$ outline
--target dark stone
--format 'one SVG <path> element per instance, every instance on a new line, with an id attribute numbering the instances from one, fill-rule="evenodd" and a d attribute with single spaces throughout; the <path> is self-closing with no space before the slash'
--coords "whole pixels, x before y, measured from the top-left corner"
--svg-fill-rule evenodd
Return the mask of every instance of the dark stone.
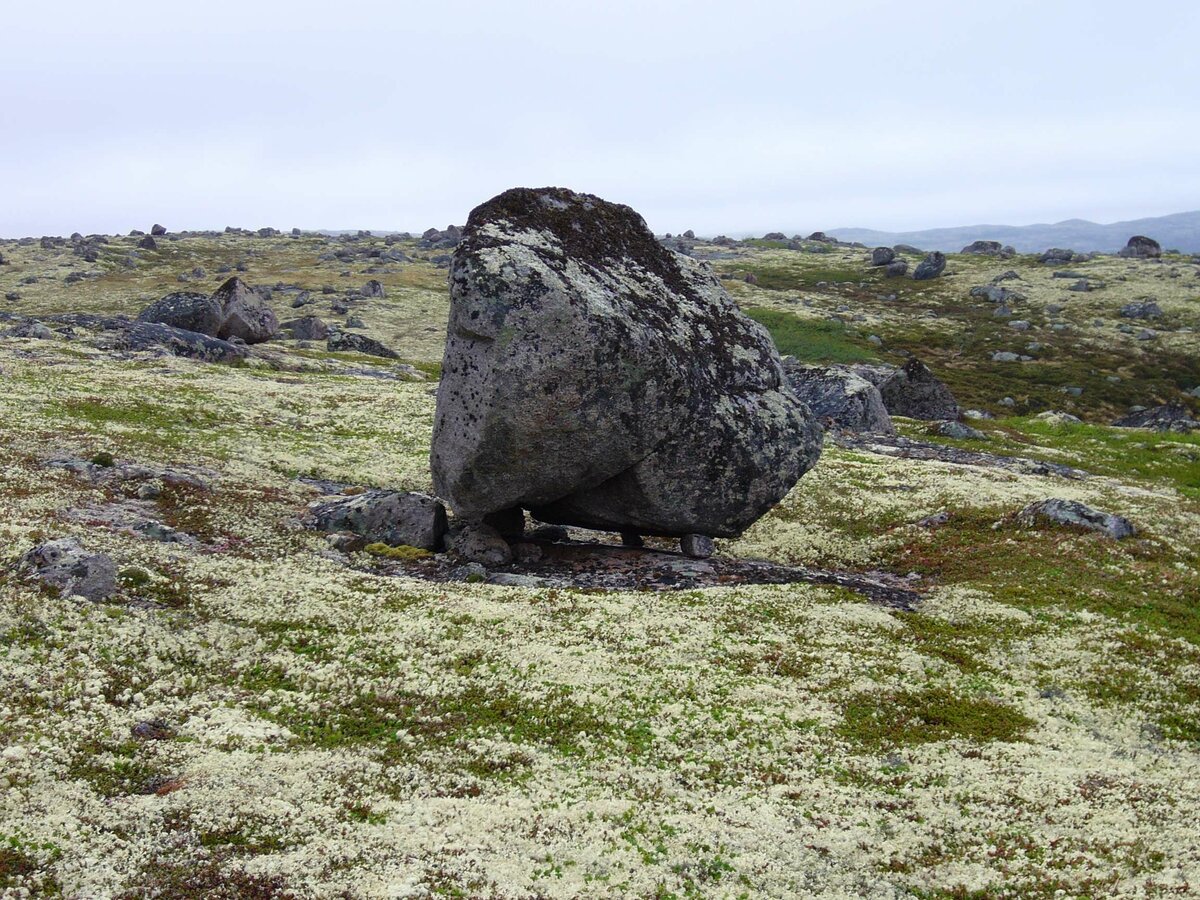
<path id="1" fill-rule="evenodd" d="M 944 254 L 938 251 L 934 251 L 926 256 L 917 266 L 913 274 L 913 279 L 918 281 L 936 278 L 944 271 L 946 264 L 946 258 Z"/>
<path id="2" fill-rule="evenodd" d="M 355 352 L 379 357 L 395 359 L 399 358 L 398 354 L 377 341 L 364 335 L 348 332 L 334 332 L 328 337 L 327 346 L 328 351 L 343 352 Z"/>
<path id="3" fill-rule="evenodd" d="M 147 235 L 141 239 L 137 245 L 139 249 L 155 250 L 159 249 L 157 243 L 152 236 Z"/>
<path id="4" fill-rule="evenodd" d="M 329 334 L 328 326 L 323 320 L 316 316 L 305 316 L 283 323 L 280 329 L 288 331 L 294 340 L 325 340 Z"/>
<path id="5" fill-rule="evenodd" d="M 924 420 L 957 420 L 960 416 L 959 406 L 947 387 L 916 357 L 910 359 L 901 367 L 881 365 L 858 365 L 853 367 L 853 371 L 878 387 L 885 406 L 889 414 Z"/>
<path id="6" fill-rule="evenodd" d="M 900 277 L 906 275 L 908 268 L 908 263 L 905 259 L 897 258 L 887 264 L 885 270 L 886 277 Z"/>
<path id="7" fill-rule="evenodd" d="M 372 279 L 367 282 L 363 287 L 360 292 L 364 297 L 371 298 L 385 298 L 385 290 L 383 286 L 378 280 Z"/>
<path id="8" fill-rule="evenodd" d="M 166 325 L 171 327 L 214 337 L 218 335 L 225 318 L 221 303 L 217 300 L 201 293 L 189 292 L 174 292 L 165 296 L 144 309 L 138 316 L 139 321 Z"/>
<path id="9" fill-rule="evenodd" d="M 878 247 L 872 250 L 871 259 L 871 266 L 885 266 L 891 263 L 895 260 L 896 254 L 893 249 L 886 247 Z"/>
<path id="10" fill-rule="evenodd" d="M 1124 258 L 1161 258 L 1162 250 L 1158 242 L 1148 237 L 1140 235 L 1136 235 L 1129 238 L 1126 246 L 1117 255 Z"/>
<path id="11" fill-rule="evenodd" d="M 632 208 L 559 188 L 509 190 L 473 210 L 452 263 L 450 319 L 435 421 L 432 460 L 435 489 L 468 521 L 514 506 L 529 509 L 541 521 L 647 534 L 736 536 L 780 500 L 819 455 L 822 431 L 784 383 L 779 357 L 766 331 L 741 313 L 706 266 L 663 247 Z"/>
<path id="12" fill-rule="evenodd" d="M 1180 404 L 1172 403 L 1135 411 L 1117 419 L 1112 424 L 1117 427 L 1128 428 L 1146 428 L 1162 431 L 1172 431 L 1185 432 L 1200 429 L 1200 421 L 1196 420 L 1188 409 Z"/>
<path id="13" fill-rule="evenodd" d="M 154 224 L 151 229 L 150 234 L 154 236 L 163 236 L 167 234 L 167 229 L 160 224 Z"/>
<path id="14" fill-rule="evenodd" d="M 837 366 L 802 365 L 791 359 L 785 359 L 784 368 L 788 381 L 793 390 L 823 425 L 856 432 L 873 432 L 894 434 L 895 430 L 877 387 L 847 367 Z"/>
<path id="15" fill-rule="evenodd" d="M 1163 313 L 1161 309 L 1155 301 L 1149 298 L 1145 298 L 1124 305 L 1120 308 L 1119 315 L 1124 318 L 1141 319 L 1157 319 L 1162 317 Z"/>
<path id="16" fill-rule="evenodd" d="M 1003 250 L 1001 243 L 997 241 L 977 240 L 962 249 L 961 253 L 975 255 L 1000 256 Z"/>

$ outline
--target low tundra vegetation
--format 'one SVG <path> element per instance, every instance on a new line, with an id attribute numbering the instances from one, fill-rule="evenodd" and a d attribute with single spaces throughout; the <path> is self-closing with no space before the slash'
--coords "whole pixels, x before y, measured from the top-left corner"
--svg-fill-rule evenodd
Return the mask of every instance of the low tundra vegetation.
<path id="1" fill-rule="evenodd" d="M 353 359 L 366 372 L 284 371 L 84 352 L 67 340 L 0 340 L 0 847 L 0 892 L 8 896 L 125 897 L 1035 897 L 1184 896 L 1200 891 L 1196 798 L 1200 798 L 1200 446 L 1192 436 L 1048 423 L 1023 415 L 974 423 L 990 438 L 969 447 L 1064 463 L 1091 473 L 1077 480 L 895 458 L 833 446 L 777 509 L 719 552 L 820 568 L 889 573 L 923 594 L 916 612 L 891 612 L 841 588 L 796 585 L 618 592 L 430 582 L 377 573 L 371 558 L 412 559 L 425 551 L 377 544 L 345 559 L 299 522 L 319 478 L 355 487 L 431 490 L 427 458 L 434 404 L 430 383 L 379 378 L 391 364 Z M 1036 309 L 1061 289 L 1030 261 L 951 260 L 952 274 L 928 286 L 897 284 L 900 301 L 870 299 L 893 288 L 856 257 L 757 248 L 758 285 L 729 282 L 741 300 L 802 359 L 889 359 L 891 337 L 925 321 L 951 327 L 968 286 L 1017 267 Z M 309 240 L 218 239 L 163 251 L 56 293 L 38 282 L 29 297 L 52 308 L 131 311 L 179 268 L 249 259 L 252 279 L 331 280 L 342 263 L 311 265 L 320 244 Z M 435 375 L 445 274 L 421 260 L 387 275 L 376 327 Z M 99 604 L 43 590 L 18 574 L 14 563 L 34 544 L 67 534 L 117 561 L 119 593 Z M 1078 500 L 1134 520 L 1140 534 L 1120 542 L 1069 529 L 1020 525 L 1022 506 L 1052 496 Z M 164 543 L 122 527 L 113 512 L 133 504 L 194 541 Z M 126 483 L 114 479 L 130 463 L 188 473 L 196 482 Z M 852 281 L 867 322 L 825 321 L 846 299 L 832 281 Z M 1182 321 L 1193 315 L 1178 279 L 1163 282 L 1159 301 Z M 1081 322 L 1114 304 L 1099 291 L 1077 297 Z M 20 276 L 47 264 L 25 247 L 10 255 Z M 1084 264 L 1109 278 L 1129 269 L 1124 260 Z M 1079 414 L 1108 408 L 1085 393 L 1071 407 Z M 901 431 L 930 440 L 922 424 L 900 421 Z M 773 288 L 767 270 L 793 279 Z M 92 468 L 48 465 L 68 457 Z M 926 303 L 944 318 L 921 320 Z M 917 524 L 943 510 L 943 524 Z"/>

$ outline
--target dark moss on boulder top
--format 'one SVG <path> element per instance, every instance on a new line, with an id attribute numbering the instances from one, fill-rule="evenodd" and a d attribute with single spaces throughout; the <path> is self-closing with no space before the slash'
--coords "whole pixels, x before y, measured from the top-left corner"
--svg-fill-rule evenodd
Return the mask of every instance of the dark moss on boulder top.
<path id="1" fill-rule="evenodd" d="M 626 260 L 636 263 L 660 278 L 674 290 L 688 291 L 688 285 L 681 276 L 675 256 L 656 239 L 641 215 L 627 205 L 611 203 L 593 195 L 579 194 L 565 188 L 547 187 L 538 189 L 520 188 L 510 189 L 474 209 L 469 216 L 465 232 L 476 246 L 486 243 L 478 233 L 480 224 L 503 220 L 518 229 L 535 229 L 551 233 L 560 245 L 564 256 L 595 268 L 602 268 L 612 262 Z"/>

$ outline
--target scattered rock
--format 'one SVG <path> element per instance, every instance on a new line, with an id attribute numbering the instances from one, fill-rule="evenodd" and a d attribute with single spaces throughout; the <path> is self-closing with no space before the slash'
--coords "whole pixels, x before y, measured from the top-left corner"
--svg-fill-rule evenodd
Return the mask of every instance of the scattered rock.
<path id="1" fill-rule="evenodd" d="M 424 494 L 385 490 L 370 490 L 357 495 L 315 501 L 309 505 L 311 528 L 329 532 L 351 532 L 362 537 L 369 543 L 379 542 L 394 546 L 405 545 L 431 551 L 440 551 L 447 526 L 446 510 L 439 500 Z"/>
<path id="2" fill-rule="evenodd" d="M 18 566 L 18 571 L 60 591 L 62 596 L 80 596 L 92 601 L 104 600 L 117 592 L 116 568 L 111 558 L 105 554 L 91 554 L 74 538 L 62 538 L 38 545 L 23 555 Z"/>
<path id="3" fill-rule="evenodd" d="M 958 404 L 949 390 L 921 361 L 913 357 L 900 368 L 883 365 L 858 365 L 853 367 L 853 371 L 878 387 L 885 406 L 889 414 L 925 420 L 952 420 L 961 417 Z"/>
<path id="4" fill-rule="evenodd" d="M 296 340 L 325 340 L 329 335 L 329 329 L 326 323 L 319 317 L 311 315 L 301 317 L 284 323 L 280 326 L 281 330 L 289 332 L 292 338 Z"/>
<path id="5" fill-rule="evenodd" d="M 959 440 L 977 440 L 982 441 L 990 439 L 985 433 L 958 421 L 946 421 L 935 424 L 930 433 Z"/>
<path id="6" fill-rule="evenodd" d="M 895 260 L 896 254 L 894 250 L 887 247 L 877 247 L 872 251 L 871 258 L 871 266 L 885 266 L 891 263 Z"/>
<path id="7" fill-rule="evenodd" d="M 451 313 L 436 414 L 432 458 L 435 487 L 461 517 L 472 520 L 509 508 L 528 508 L 541 521 L 647 534 L 735 536 L 779 501 L 820 454 L 821 429 L 786 385 L 777 351 L 764 329 L 743 315 L 706 265 L 663 248 L 633 209 L 562 189 L 511 189 L 472 211 L 451 269 Z"/>
<path id="8" fill-rule="evenodd" d="M 682 553 L 689 558 L 698 559 L 706 559 L 712 556 L 715 550 L 713 539 L 705 535 L 693 534 L 687 534 L 681 537 L 680 543 Z"/>
<path id="9" fill-rule="evenodd" d="M 372 279 L 367 282 L 360 290 L 362 296 L 368 298 L 374 298 L 381 299 L 385 297 L 385 290 L 382 284 L 378 280 Z"/>
<path id="10" fill-rule="evenodd" d="M 329 334 L 326 345 L 328 351 L 343 352 L 353 352 L 390 359 L 398 359 L 399 355 L 378 341 L 361 334 L 342 331 L 334 331 Z"/>
<path id="11" fill-rule="evenodd" d="M 1043 252 L 1038 258 L 1041 263 L 1049 265 L 1061 265 L 1068 264 L 1074 261 L 1076 257 L 1075 251 L 1059 248 L 1052 248 Z"/>
<path id="12" fill-rule="evenodd" d="M 167 229 L 160 224 L 154 224 L 151 229 L 150 234 L 154 236 L 163 236 L 167 234 Z"/>
<path id="13" fill-rule="evenodd" d="M 1152 298 L 1143 298 L 1143 299 L 1125 304 L 1120 308 L 1119 313 L 1120 317 L 1135 319 L 1157 319 L 1162 317 L 1163 313 L 1158 304 Z"/>
<path id="14" fill-rule="evenodd" d="M 945 524 L 950 520 L 951 516 L 950 512 L 943 510 L 926 517 L 913 524 L 917 527 L 926 528 L 934 528 L 939 527 Z"/>
<path id="15" fill-rule="evenodd" d="M 939 251 L 934 251 L 926 256 L 913 272 L 913 279 L 918 281 L 934 279 L 942 274 L 946 265 L 946 256 Z"/>
<path id="16" fill-rule="evenodd" d="M 158 245 L 154 238 L 148 235 L 140 240 L 137 245 L 138 249 L 153 250 L 158 250 Z"/>
<path id="17" fill-rule="evenodd" d="M 800 364 L 790 357 L 784 360 L 784 369 L 788 382 L 796 394 L 826 427 L 834 427 L 860 432 L 875 432 L 894 434 L 895 430 L 878 388 L 846 366 L 809 366 Z"/>
<path id="18" fill-rule="evenodd" d="M 513 552 L 509 545 L 497 530 L 480 522 L 463 524 L 457 527 L 447 535 L 447 546 L 450 551 L 466 560 L 486 566 L 497 566 L 509 564 L 513 559 Z"/>
<path id="19" fill-rule="evenodd" d="M 1195 420 L 1187 408 L 1176 402 L 1147 408 L 1138 408 L 1112 422 L 1115 427 L 1130 428 L 1145 428 L 1163 431 L 1187 432 L 1200 429 L 1200 421 Z"/>
<path id="20" fill-rule="evenodd" d="M 1092 285 L 1086 278 L 1077 281 L 1067 287 L 1068 291 L 1085 293 L 1092 291 Z"/>
<path id="21" fill-rule="evenodd" d="M 1002 246 L 999 241 L 976 240 L 962 249 L 961 253 L 966 254 L 992 256 L 999 256 L 1002 251 Z"/>
<path id="22" fill-rule="evenodd" d="M 1083 424 L 1080 418 L 1065 412 L 1054 410 L 1047 410 L 1033 417 L 1034 419 L 1040 421 L 1056 426 Z"/>
<path id="23" fill-rule="evenodd" d="M 1138 531 L 1129 520 L 1119 516 L 1099 511 L 1077 501 L 1056 498 L 1032 503 L 1023 508 L 1018 515 L 1018 522 L 1026 527 L 1034 527 L 1039 520 L 1055 524 L 1078 527 L 1102 533 L 1113 539 L 1119 540 L 1135 535 Z"/>
<path id="24" fill-rule="evenodd" d="M 895 259 L 886 265 L 885 272 L 885 277 L 902 277 L 908 272 L 908 262 L 903 259 Z"/>

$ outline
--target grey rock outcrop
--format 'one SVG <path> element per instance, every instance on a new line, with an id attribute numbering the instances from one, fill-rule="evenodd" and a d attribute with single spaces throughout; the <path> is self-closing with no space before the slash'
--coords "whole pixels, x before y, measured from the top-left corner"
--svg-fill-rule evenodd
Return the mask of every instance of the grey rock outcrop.
<path id="1" fill-rule="evenodd" d="M 529 508 L 540 521 L 646 534 L 736 536 L 778 502 L 820 455 L 821 429 L 785 383 L 780 360 L 767 332 L 739 311 L 707 266 L 661 247 L 636 211 L 592 196 L 557 188 L 507 190 L 472 211 L 450 269 L 451 311 L 435 420 L 431 460 L 435 487 L 459 516 L 472 521 L 512 508 Z"/>
<path id="2" fill-rule="evenodd" d="M 441 549 L 447 526 L 446 511 L 441 502 L 424 494 L 385 490 L 370 490 L 361 494 L 329 500 L 314 501 L 309 507 L 312 527 L 329 532 L 349 531 L 371 542 L 410 546 L 432 551 Z"/>
<path id="3" fill-rule="evenodd" d="M 872 383 L 845 366 L 803 365 L 789 359 L 784 361 L 784 371 L 793 390 L 819 420 L 828 427 L 857 432 L 894 434 L 895 430 L 878 388 Z"/>
<path id="4" fill-rule="evenodd" d="M 861 364 L 853 367 L 855 373 L 876 385 L 889 414 L 924 420 L 958 420 L 961 411 L 951 392 L 924 364 L 914 357 L 900 367 Z"/>
<path id="5" fill-rule="evenodd" d="M 917 266 L 913 273 L 913 279 L 918 281 L 936 278 L 942 274 L 946 265 L 946 256 L 938 250 L 928 254 Z"/>
<path id="6" fill-rule="evenodd" d="M 105 554 L 91 554 L 74 538 L 63 538 L 38 545 L 23 555 L 18 566 L 19 572 L 57 590 L 64 596 L 81 596 L 94 602 L 105 599 L 117 592 L 116 568 L 112 559 Z"/>
<path id="7" fill-rule="evenodd" d="M 1126 518 L 1097 510 L 1080 502 L 1056 498 L 1032 503 L 1022 509 L 1018 516 L 1018 521 L 1026 527 L 1033 527 L 1040 521 L 1058 525 L 1078 527 L 1102 533 L 1111 538 L 1118 540 L 1135 535 L 1137 531 L 1136 527 Z"/>

